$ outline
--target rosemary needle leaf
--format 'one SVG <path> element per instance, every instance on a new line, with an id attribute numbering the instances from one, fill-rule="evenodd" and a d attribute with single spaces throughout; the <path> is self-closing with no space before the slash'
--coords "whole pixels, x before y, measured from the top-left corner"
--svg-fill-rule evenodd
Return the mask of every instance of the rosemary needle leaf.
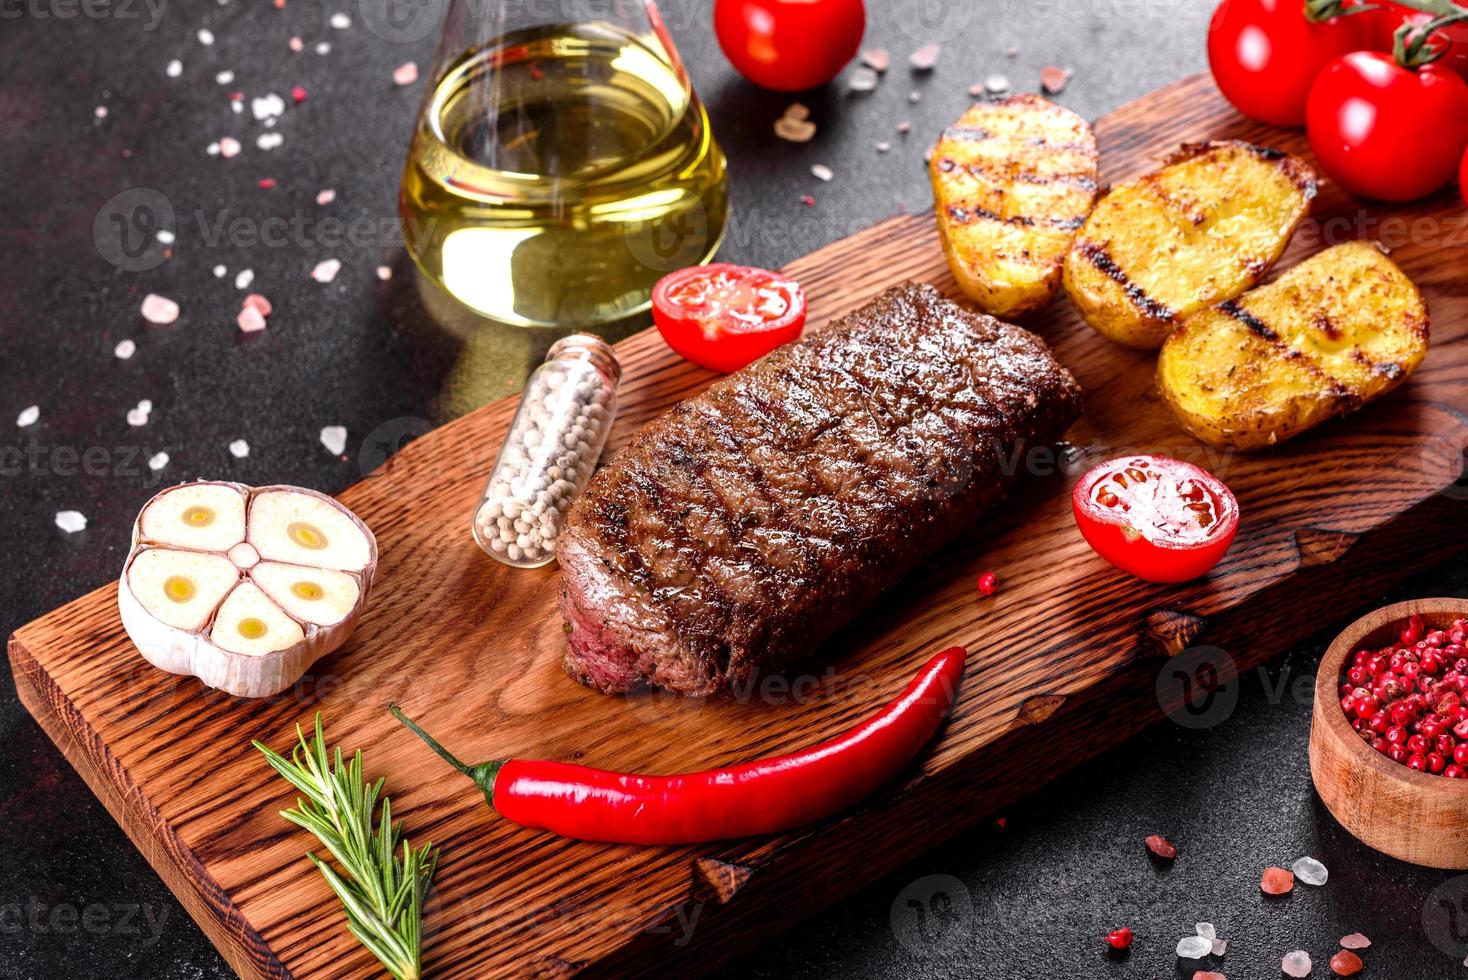
<path id="1" fill-rule="evenodd" d="M 437 864 L 437 852 L 431 843 L 415 851 L 405 838 L 398 858 L 402 824 L 393 825 L 390 799 L 382 794 L 384 779 L 365 783 L 360 749 L 347 763 L 340 749 L 327 750 L 321 717 L 317 712 L 312 740 L 297 726 L 298 741 L 289 760 L 258 741 L 252 742 L 276 771 L 303 795 L 282 817 L 314 835 L 340 867 L 340 871 L 311 852 L 307 854 L 343 905 L 351 934 L 376 957 L 396 980 L 420 980 L 423 904 Z"/>

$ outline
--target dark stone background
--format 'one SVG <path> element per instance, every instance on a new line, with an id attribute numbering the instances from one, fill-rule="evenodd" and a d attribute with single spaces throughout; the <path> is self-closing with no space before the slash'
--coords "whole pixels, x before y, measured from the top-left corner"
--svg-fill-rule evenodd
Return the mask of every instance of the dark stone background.
<path id="1" fill-rule="evenodd" d="M 322 5 L 296 0 L 280 11 L 261 0 L 174 0 L 156 18 L 142 1 L 81 7 L 66 0 L 0 0 L 0 482 L 1 627 L 8 631 L 114 576 L 124 553 L 131 516 L 160 483 L 206 476 L 341 490 L 404 438 L 513 390 L 550 338 L 511 330 L 445 331 L 442 302 L 419 290 L 392 232 L 396 183 L 422 87 L 394 88 L 390 69 L 411 58 L 427 69 L 434 41 L 390 42 L 366 27 L 380 0 Z M 1305 750 L 1310 705 L 1289 693 L 1313 668 L 1332 625 L 1322 623 L 1322 639 L 1245 678 L 1238 707 L 1224 723 L 1200 731 L 1165 722 L 1011 810 L 1004 828 L 975 829 L 730 965 L 727 975 L 1040 978 L 1185 976 L 1171 950 L 1196 920 L 1212 920 L 1232 944 L 1222 968 L 1231 978 L 1275 977 L 1284 951 L 1307 948 L 1321 977 L 1339 936 L 1358 929 L 1374 938 L 1367 975 L 1407 979 L 1462 976 L 1468 936 L 1423 924 L 1438 885 L 1460 900 L 1468 879 L 1399 865 L 1356 844 L 1323 812 L 1308 783 Z M 775 141 L 769 126 L 791 99 L 751 89 L 730 71 L 710 37 L 706 0 L 665 0 L 662 6 L 730 158 L 735 218 L 722 258 L 773 267 L 896 211 L 930 205 L 921 150 L 968 103 L 967 86 L 996 71 L 1031 89 L 1046 63 L 1076 69 L 1063 102 L 1092 117 L 1202 66 L 1208 0 L 987 0 L 981 4 L 869 0 L 868 46 L 889 46 L 895 62 L 876 93 L 850 96 L 840 83 L 805 97 L 821 132 L 801 147 Z M 229 969 L 14 698 L 9 679 L 0 684 L 0 976 L 224 978 Z M 94 223 L 115 194 L 143 187 L 162 194 L 178 216 L 174 258 L 147 272 L 115 269 L 94 242 Z M 310 93 L 278 123 L 286 143 L 269 153 L 255 148 L 259 125 L 229 110 L 227 92 L 285 95 L 297 83 Z M 1256 887 L 1260 870 L 1307 853 L 1331 866 L 1330 884 L 1266 903 Z M 235 329 L 235 272 L 248 266 L 277 309 L 265 333 L 246 338 Z M 255 229 L 272 216 L 303 220 L 289 241 L 254 244 L 214 234 L 220 219 Z M 1392 597 L 1468 593 L 1468 560 L 1420 576 Z M 150 290 L 178 299 L 185 315 L 169 328 L 143 324 L 137 306 Z M 328 243 L 327 214 L 382 227 L 354 246 Z M 947 45 L 935 73 L 911 75 L 905 56 L 929 39 Z M 1100 937 L 1125 923 L 1139 936 L 1130 959 L 1108 959 Z M 1157 831 L 1183 849 L 1174 868 L 1153 864 L 1140 841 Z M 332 458 L 316 439 L 327 423 L 350 429 L 347 459 Z M 52 525 L 56 510 L 82 510 L 91 528 L 68 537 Z M 204 146 L 229 134 L 246 147 L 233 161 L 205 155 Z M 311 282 L 308 270 L 331 255 L 344 263 L 332 286 Z M 149 425 L 132 430 L 123 416 L 142 397 L 155 404 Z M 10 419 L 34 402 L 43 410 L 40 424 L 20 431 Z M 239 436 L 252 445 L 248 459 L 233 460 L 225 446 Z M 172 462 L 152 475 L 142 460 L 162 448 Z M 110 353 L 124 336 L 139 344 L 130 362 Z M 336 203 L 318 208 L 313 197 L 324 186 L 338 190 Z M 1367 608 L 1383 596 L 1344 596 L 1342 606 Z M 837 172 L 829 185 L 809 176 L 818 161 Z M 347 31 L 326 26 L 337 9 L 354 17 Z M 78 474 L 74 455 L 91 450 L 92 469 Z M 388 284 L 372 274 L 384 262 L 398 273 Z M 163 69 L 176 56 L 185 72 L 170 80 Z M 218 37 L 208 48 L 195 38 L 202 26 Z M 306 39 L 304 53 L 288 51 L 290 35 Z"/>

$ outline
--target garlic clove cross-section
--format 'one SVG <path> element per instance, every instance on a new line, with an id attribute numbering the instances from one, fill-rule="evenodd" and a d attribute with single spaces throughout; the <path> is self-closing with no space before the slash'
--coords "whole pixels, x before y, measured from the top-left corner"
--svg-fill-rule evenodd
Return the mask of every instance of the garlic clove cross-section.
<path id="1" fill-rule="evenodd" d="M 308 489 L 281 486 L 254 488 L 227 482 L 198 482 L 165 489 L 145 504 L 134 526 L 133 544 L 119 583 L 119 608 L 125 629 L 146 660 L 163 670 L 200 677 L 204 683 L 240 697 L 265 697 L 291 686 L 316 660 L 342 645 L 354 627 L 368 595 L 377 562 L 376 540 L 364 523 L 334 499 Z"/>

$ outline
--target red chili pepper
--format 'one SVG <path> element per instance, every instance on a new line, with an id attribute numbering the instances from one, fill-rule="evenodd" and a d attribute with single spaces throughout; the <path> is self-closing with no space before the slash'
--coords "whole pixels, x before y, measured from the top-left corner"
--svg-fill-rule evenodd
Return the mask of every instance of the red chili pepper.
<path id="1" fill-rule="evenodd" d="M 692 843 L 772 833 L 808 824 L 856 803 L 889 781 L 929 740 L 952 703 L 964 665 L 966 650 L 955 647 L 934 655 L 898 697 L 877 714 L 837 738 L 798 752 L 721 769 L 671 776 L 625 774 L 554 761 L 494 760 L 469 767 L 450 754 L 392 704 L 389 711 L 456 769 L 470 777 L 501 816 L 523 826 L 546 829 L 563 836 L 585 840 L 645 844 Z"/>

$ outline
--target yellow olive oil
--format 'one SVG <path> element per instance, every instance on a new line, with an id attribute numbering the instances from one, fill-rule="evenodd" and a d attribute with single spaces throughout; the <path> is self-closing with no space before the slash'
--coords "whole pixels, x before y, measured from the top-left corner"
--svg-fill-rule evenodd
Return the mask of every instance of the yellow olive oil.
<path id="1" fill-rule="evenodd" d="M 652 284 L 669 271 L 709 260 L 724 233 L 727 211 L 724 159 L 679 61 L 653 34 L 639 37 L 603 22 L 543 26 L 515 33 L 461 55 L 445 71 L 428 97 L 411 146 L 399 198 L 407 247 L 424 273 L 463 303 L 491 319 L 523 326 L 582 326 L 616 320 L 647 309 Z"/>

